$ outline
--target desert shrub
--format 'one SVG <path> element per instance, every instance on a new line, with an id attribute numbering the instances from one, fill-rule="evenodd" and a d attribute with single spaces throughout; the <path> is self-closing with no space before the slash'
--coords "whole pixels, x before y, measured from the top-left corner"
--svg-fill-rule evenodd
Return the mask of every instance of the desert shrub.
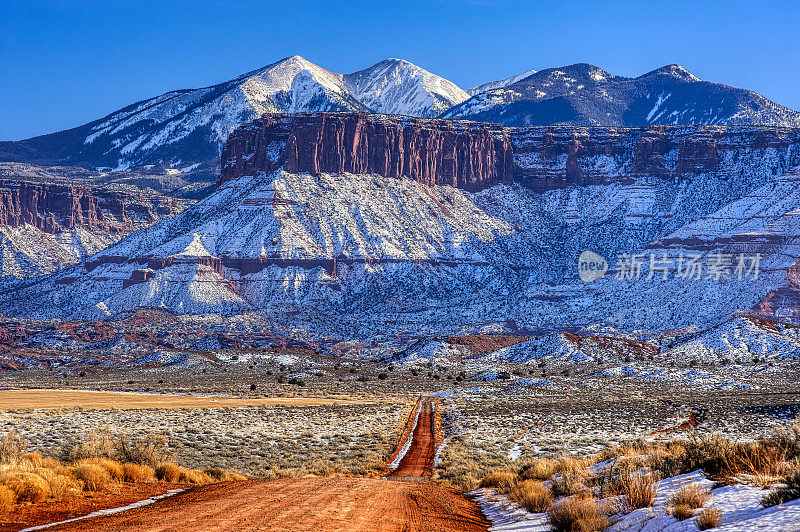
<path id="1" fill-rule="evenodd" d="M 684 472 L 699 468 L 720 481 L 727 481 L 743 474 L 758 476 L 779 474 L 787 457 L 786 452 L 777 446 L 764 441 L 754 442 L 736 442 L 717 435 L 703 437 L 695 437 L 685 444 L 686 453 L 685 457 Z"/>
<path id="2" fill-rule="evenodd" d="M 108 431 L 95 432 L 93 431 L 88 434 L 86 438 L 75 440 L 69 440 L 62 445 L 60 456 L 61 460 L 65 462 L 78 462 L 76 461 L 92 458 L 113 458 L 117 455 L 114 446 L 113 438 Z"/>
<path id="3" fill-rule="evenodd" d="M 555 532 L 596 532 L 607 528 L 609 524 L 606 511 L 592 495 L 580 495 L 564 499 L 553 504 L 548 511 L 548 519 Z"/>
<path id="4" fill-rule="evenodd" d="M 160 480 L 168 482 L 186 482 L 201 485 L 210 483 L 213 481 L 211 477 L 202 471 L 184 468 L 170 462 L 160 464 L 155 470 L 156 477 Z"/>
<path id="5" fill-rule="evenodd" d="M 16 497 L 15 493 L 8 487 L 4 485 L 0 485 L 0 514 L 8 513 L 11 509 L 15 503 Z"/>
<path id="6" fill-rule="evenodd" d="M 167 444 L 167 438 L 163 436 L 148 435 L 143 437 L 118 438 L 116 444 L 117 456 L 120 461 L 147 465 L 154 467 L 160 463 L 168 461 L 172 458 L 174 454 L 169 448 Z"/>
<path id="7" fill-rule="evenodd" d="M 166 437 L 149 435 L 142 437 L 131 437 L 123 435 L 114 435 L 107 431 L 91 432 L 85 439 L 69 441 L 62 446 L 60 457 L 64 462 L 74 462 L 85 459 L 96 458 L 103 458 L 115 460 L 125 463 L 147 464 L 153 467 L 170 459 L 172 454 L 167 445 Z"/>
<path id="8" fill-rule="evenodd" d="M 521 479 L 546 480 L 550 479 L 556 471 L 556 466 L 555 461 L 547 458 L 538 458 L 522 465 L 518 474 Z"/>
<path id="9" fill-rule="evenodd" d="M 677 504 L 670 507 L 670 514 L 680 521 L 682 521 L 692 517 L 695 515 L 695 509 L 689 506 L 681 504 Z"/>
<path id="10" fill-rule="evenodd" d="M 182 468 L 175 464 L 170 462 L 166 462 L 158 465 L 155 469 L 156 479 L 172 483 L 180 481 L 182 473 Z"/>
<path id="11" fill-rule="evenodd" d="M 50 495 L 49 485 L 45 479 L 35 473 L 23 472 L 13 474 L 9 475 L 2 480 L 2 483 L 14 493 L 16 502 L 30 502 L 35 503 L 40 502 L 45 499 Z"/>
<path id="12" fill-rule="evenodd" d="M 553 492 L 539 481 L 533 480 L 523 480 L 514 484 L 509 493 L 510 498 L 531 512 L 544 512 L 549 507 L 553 500 Z"/>
<path id="13" fill-rule="evenodd" d="M 155 477 L 155 472 L 153 468 L 147 465 L 143 464 L 126 463 L 122 465 L 123 473 L 123 479 L 125 482 L 138 483 L 153 481 Z"/>
<path id="14" fill-rule="evenodd" d="M 783 451 L 787 456 L 792 458 L 800 456 L 800 423 L 795 423 L 788 427 L 782 427 L 773 431 L 769 438 L 763 439 L 761 443 L 773 444 Z"/>
<path id="15" fill-rule="evenodd" d="M 710 493 L 708 489 L 703 488 L 697 483 L 693 483 L 682 486 L 678 491 L 674 493 L 670 499 L 670 503 L 675 507 L 682 506 L 688 507 L 692 510 L 703 507 L 710 497 Z"/>
<path id="16" fill-rule="evenodd" d="M 623 513 L 629 513 L 637 509 L 651 507 L 656 497 L 655 481 L 657 480 L 654 474 L 646 474 L 640 472 L 623 476 L 620 485 L 621 491 L 621 495 L 623 495 L 622 506 Z"/>
<path id="17" fill-rule="evenodd" d="M 509 462 L 503 458 L 486 453 L 478 452 L 474 447 L 474 443 L 459 436 L 452 438 L 441 454 L 441 460 L 433 475 L 433 480 L 447 484 L 466 492 L 474 490 L 480 486 L 481 480 L 494 471 L 504 470 Z"/>
<path id="18" fill-rule="evenodd" d="M 800 499 L 800 472 L 797 472 L 784 479 L 784 485 L 780 486 L 762 498 L 761 505 L 766 508 L 787 502 L 793 500 Z"/>
<path id="19" fill-rule="evenodd" d="M 206 474 L 202 471 L 193 469 L 189 469 L 181 468 L 182 470 L 181 474 L 180 481 L 184 482 L 188 482 L 192 484 L 203 485 L 208 484 L 213 482 L 211 478 Z"/>
<path id="20" fill-rule="evenodd" d="M 515 480 L 515 476 L 514 473 L 507 471 L 494 471 L 486 476 L 480 483 L 480 488 L 494 488 L 503 493 L 507 493 L 513 485 Z"/>
<path id="21" fill-rule="evenodd" d="M 124 476 L 124 472 L 123 465 L 116 461 L 106 458 L 89 458 L 78 461 L 75 465 L 93 464 L 102 467 L 109 475 L 112 480 L 117 481 L 123 480 Z"/>
<path id="22" fill-rule="evenodd" d="M 554 465 L 555 473 L 568 472 L 578 472 L 583 473 L 587 465 L 585 461 L 580 459 L 569 456 L 566 456 L 554 461 Z"/>
<path id="23" fill-rule="evenodd" d="M 111 481 L 111 476 L 107 470 L 101 466 L 94 463 L 79 462 L 69 468 L 75 478 L 82 482 L 84 491 L 99 491 L 105 488 L 107 484 Z"/>
<path id="24" fill-rule="evenodd" d="M 246 477 L 234 472 L 227 471 L 217 468 L 208 468 L 203 471 L 212 481 L 217 482 L 221 482 L 238 481 L 247 480 Z"/>
<path id="25" fill-rule="evenodd" d="M 567 496 L 580 493 L 586 489 L 584 482 L 586 478 L 586 474 L 585 470 L 574 471 L 570 470 L 566 470 L 554 476 L 552 482 L 552 491 L 556 497 Z"/>
<path id="26" fill-rule="evenodd" d="M 16 464 L 21 460 L 27 449 L 28 443 L 26 439 L 19 435 L 16 431 L 12 430 L 5 434 L 0 442 L 0 463 L 5 464 Z"/>
<path id="27" fill-rule="evenodd" d="M 699 530 L 706 530 L 718 527 L 721 523 L 721 519 L 722 511 L 716 508 L 705 508 L 695 519 L 695 524 Z"/>
<path id="28" fill-rule="evenodd" d="M 36 467 L 33 472 L 45 480 L 48 484 L 50 496 L 57 500 L 61 500 L 68 495 L 81 490 L 81 485 L 73 475 L 65 468 L 59 464 L 55 468 Z"/>

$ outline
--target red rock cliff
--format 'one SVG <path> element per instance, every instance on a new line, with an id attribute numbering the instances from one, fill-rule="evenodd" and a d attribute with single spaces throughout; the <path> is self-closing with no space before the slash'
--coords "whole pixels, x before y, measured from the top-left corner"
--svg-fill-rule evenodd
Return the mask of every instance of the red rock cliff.
<path id="1" fill-rule="evenodd" d="M 452 120 L 424 119 L 350 113 L 304 113 L 296 115 L 267 115 L 236 130 L 223 148 L 221 182 L 262 171 L 269 172 L 281 168 L 291 172 L 323 173 L 374 173 L 389 177 L 408 177 L 427 184 L 445 184 L 474 191 L 501 183 L 515 182 L 538 191 L 574 186 L 631 181 L 638 176 L 672 179 L 689 178 L 702 172 L 731 173 L 758 160 L 775 165 L 775 174 L 800 163 L 800 129 L 748 126 L 654 126 L 646 128 L 552 126 L 510 128 L 491 124 Z"/>
<path id="2" fill-rule="evenodd" d="M 317 174 L 346 172 L 410 178 L 429 185 L 448 185 L 473 190 L 512 181 L 514 170 L 512 145 L 505 128 L 490 124 L 351 113 L 316 113 L 291 116 L 268 115 L 236 130 L 229 138 L 223 150 L 221 181 L 261 171 L 270 171 L 282 167 L 288 172 Z"/>
<path id="3" fill-rule="evenodd" d="M 174 214 L 182 210 L 177 202 L 171 202 L 167 199 L 156 202 L 143 196 L 81 186 L 20 181 L 0 180 L 0 225 L 18 227 L 27 224 L 49 233 L 56 233 L 79 225 L 93 232 L 129 232 L 144 224 L 148 225 L 156 221 L 160 216 Z"/>

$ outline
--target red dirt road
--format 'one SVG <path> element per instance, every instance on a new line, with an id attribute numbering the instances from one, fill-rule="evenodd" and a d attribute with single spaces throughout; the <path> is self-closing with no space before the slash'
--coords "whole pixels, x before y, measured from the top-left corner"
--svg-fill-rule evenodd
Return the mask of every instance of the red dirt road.
<path id="1" fill-rule="evenodd" d="M 133 511 L 76 522 L 48 529 L 55 531 L 111 531 L 134 530 L 144 532 L 215 531 L 303 531 L 326 532 L 340 531 L 417 532 L 486 532 L 488 524 L 474 503 L 455 490 L 420 482 L 411 483 L 359 478 L 315 478 L 311 479 L 287 479 L 216 484 L 195 489 Z"/>
<path id="2" fill-rule="evenodd" d="M 400 462 L 397 468 L 388 476 L 393 477 L 429 477 L 432 473 L 435 453 L 433 427 L 433 410 L 432 403 L 428 400 L 424 400 L 421 404 L 419 418 L 413 434 L 412 442 L 406 454 Z"/>
<path id="3" fill-rule="evenodd" d="M 196 488 L 141 508 L 107 516 L 79 521 L 47 529 L 55 531 L 121 531 L 134 530 L 142 532 L 215 531 L 302 531 L 325 532 L 353 531 L 374 532 L 485 532 L 489 524 L 482 515 L 476 503 L 465 497 L 461 492 L 420 480 L 431 475 L 435 453 L 434 408 L 431 401 L 427 399 L 421 402 L 419 417 L 409 449 L 397 468 L 390 476 L 397 480 L 413 479 L 418 482 L 394 482 L 381 479 L 353 478 L 313 478 L 223 483 Z"/>

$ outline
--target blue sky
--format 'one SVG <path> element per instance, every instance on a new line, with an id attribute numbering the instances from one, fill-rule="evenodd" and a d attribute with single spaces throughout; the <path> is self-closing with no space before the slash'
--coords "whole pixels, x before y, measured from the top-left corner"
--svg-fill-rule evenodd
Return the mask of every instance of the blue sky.
<path id="1" fill-rule="evenodd" d="M 800 110 L 800 1 L 610 1 L 434 0 L 426 2 L 220 1 L 43 1 L 0 0 L 0 140 L 18 139 L 80 125 L 133 102 L 171 90 L 212 85 L 295 53 L 335 72 L 352 72 L 388 57 L 404 58 L 465 87 L 529 70 L 587 61 L 619 75 L 635 76 L 668 63 L 679 63 L 703 79 L 751 89 L 789 107 Z"/>

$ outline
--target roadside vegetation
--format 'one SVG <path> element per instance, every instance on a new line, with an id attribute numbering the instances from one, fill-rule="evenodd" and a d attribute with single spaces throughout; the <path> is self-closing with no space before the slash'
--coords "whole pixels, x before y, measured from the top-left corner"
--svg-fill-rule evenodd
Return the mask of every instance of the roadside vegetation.
<path id="1" fill-rule="evenodd" d="M 755 441 L 741 442 L 715 435 L 699 435 L 667 442 L 653 443 L 638 442 L 611 447 L 587 458 L 567 456 L 535 459 L 514 467 L 489 472 L 476 485 L 471 485 L 471 477 L 462 478 L 466 489 L 490 488 L 531 512 L 546 513 L 554 530 L 600 531 L 609 526 L 610 518 L 653 506 L 657 496 L 656 485 L 659 480 L 701 470 L 716 485 L 746 484 L 773 489 L 762 499 L 762 506 L 768 507 L 800 498 L 800 423 Z M 667 512 L 679 520 L 693 519 L 695 525 L 702 531 L 720 526 L 722 513 L 719 509 L 706 506 L 711 496 L 710 489 L 691 481 L 678 488 L 669 499 Z"/>
<path id="2" fill-rule="evenodd" d="M 28 442 L 14 431 L 5 434 L 0 442 L 0 512 L 12 512 L 16 504 L 41 503 L 50 500 L 60 501 L 87 492 L 100 492 L 125 483 L 150 483 L 163 482 L 173 484 L 200 485 L 223 481 L 244 480 L 245 477 L 234 472 L 212 469 L 201 470 L 182 467 L 170 461 L 172 456 L 163 439 L 151 438 L 134 438 L 103 433 L 90 435 L 85 439 L 66 443 L 51 456 L 27 452 Z"/>

